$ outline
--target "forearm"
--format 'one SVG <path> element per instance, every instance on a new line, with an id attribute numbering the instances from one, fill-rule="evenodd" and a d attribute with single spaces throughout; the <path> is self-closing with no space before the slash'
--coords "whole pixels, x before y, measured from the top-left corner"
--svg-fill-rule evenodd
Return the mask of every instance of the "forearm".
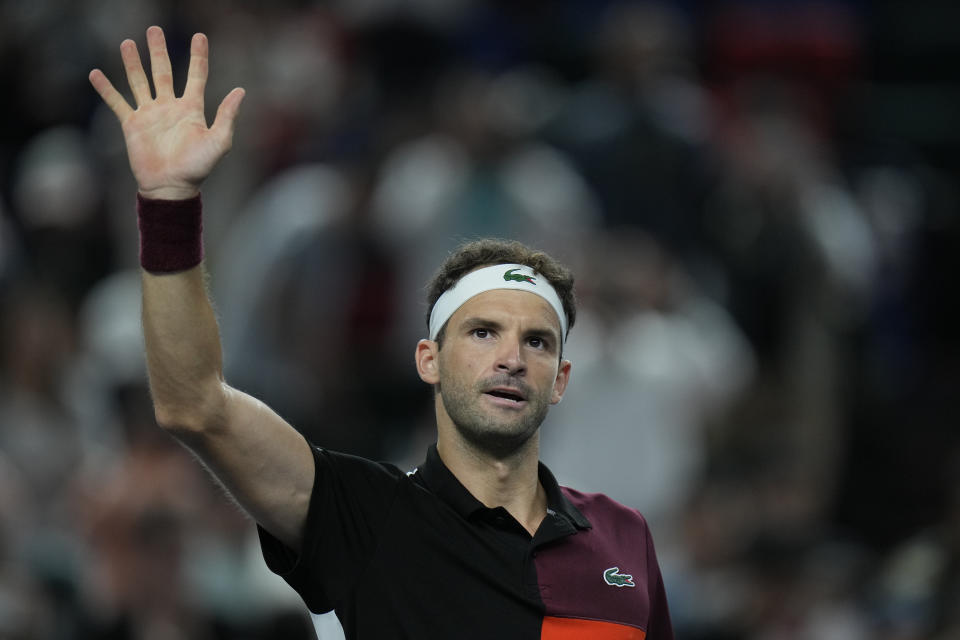
<path id="1" fill-rule="evenodd" d="M 199 196 L 182 200 L 150 200 L 140 196 L 138 200 L 138 225 L 140 229 L 143 302 L 142 312 L 148 371 L 157 420 L 165 428 L 193 431 L 207 427 L 223 411 L 222 358 L 218 328 L 206 288 L 203 260 L 201 203 Z"/>
<path id="2" fill-rule="evenodd" d="M 223 414 L 222 352 L 216 319 L 207 294 L 203 266 L 198 266 L 188 270 L 167 274 L 156 274 L 142 270 L 143 299 L 142 316 L 148 372 L 157 421 L 162 427 L 175 430 L 197 431 L 208 427 Z"/>

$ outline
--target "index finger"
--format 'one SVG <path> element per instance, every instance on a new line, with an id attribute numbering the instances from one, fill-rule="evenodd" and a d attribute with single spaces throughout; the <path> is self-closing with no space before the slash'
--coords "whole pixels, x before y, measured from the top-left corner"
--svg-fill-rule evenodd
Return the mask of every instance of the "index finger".
<path id="1" fill-rule="evenodd" d="M 133 113 L 133 110 L 120 93 L 115 88 L 110 81 L 100 69 L 93 69 L 88 76 L 90 82 L 108 107 L 114 112 L 118 119 L 122 122 Z"/>

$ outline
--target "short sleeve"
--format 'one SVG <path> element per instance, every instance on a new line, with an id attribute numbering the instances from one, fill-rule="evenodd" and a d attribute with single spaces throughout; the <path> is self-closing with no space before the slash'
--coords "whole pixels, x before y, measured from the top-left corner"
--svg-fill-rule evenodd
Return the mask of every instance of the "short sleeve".
<path id="1" fill-rule="evenodd" d="M 311 612 L 322 613 L 332 610 L 344 594 L 351 589 L 372 555 L 397 496 L 400 484 L 407 476 L 394 466 L 314 447 L 315 476 L 300 553 L 295 552 L 258 525 L 261 548 L 267 566 L 298 592 Z"/>

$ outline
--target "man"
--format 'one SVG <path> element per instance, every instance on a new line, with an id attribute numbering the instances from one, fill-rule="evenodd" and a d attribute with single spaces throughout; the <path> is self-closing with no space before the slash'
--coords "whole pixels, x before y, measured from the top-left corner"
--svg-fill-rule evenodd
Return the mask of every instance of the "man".
<path id="1" fill-rule="evenodd" d="M 541 638 L 660 639 L 673 637 L 662 583 L 647 525 L 640 514 L 605 497 L 561 488 L 539 460 L 539 427 L 550 405 L 562 400 L 572 366 L 563 357 L 563 346 L 575 316 L 570 272 L 545 255 L 513 242 L 483 241 L 464 247 L 447 261 L 431 286 L 429 336 L 417 344 L 415 361 L 420 378 L 434 386 L 438 437 L 423 466 L 407 475 L 394 467 L 314 447 L 265 405 L 224 382 L 218 330 L 203 281 L 199 185 L 229 148 L 243 89 L 229 92 L 209 129 L 202 114 L 208 49 L 204 35 L 194 35 L 185 94 L 176 99 L 162 30 L 152 26 L 147 33 L 156 98 L 152 94 L 134 42 L 124 40 L 120 49 L 137 108 L 131 108 L 99 69 L 91 72 L 90 81 L 121 122 L 131 166 L 137 180 L 143 290 L 143 320 L 149 377 L 157 421 L 196 453 L 257 522 L 266 562 L 298 591 L 313 613 L 335 609 L 348 638 Z"/>

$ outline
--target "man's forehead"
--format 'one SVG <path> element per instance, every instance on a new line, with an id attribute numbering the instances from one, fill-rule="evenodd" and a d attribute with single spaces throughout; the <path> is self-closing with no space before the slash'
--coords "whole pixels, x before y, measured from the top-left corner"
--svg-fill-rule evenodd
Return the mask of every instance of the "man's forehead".
<path id="1" fill-rule="evenodd" d="M 468 299 L 454 314 L 452 318 L 455 322 L 461 322 L 469 318 L 488 318 L 492 320 L 508 320 L 522 313 L 529 316 L 526 321 L 536 321 L 559 334 L 561 327 L 555 309 L 543 298 L 536 294 L 521 290 L 497 289 L 482 292 Z"/>

